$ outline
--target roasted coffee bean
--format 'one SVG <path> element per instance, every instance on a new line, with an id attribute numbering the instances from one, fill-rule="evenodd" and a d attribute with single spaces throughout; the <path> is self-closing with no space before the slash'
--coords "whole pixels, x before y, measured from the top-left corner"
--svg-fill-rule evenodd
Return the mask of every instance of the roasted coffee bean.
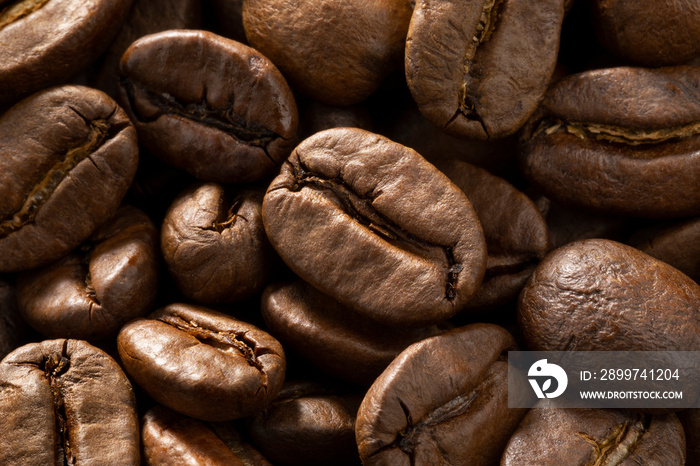
<path id="1" fill-rule="evenodd" d="M 687 275 L 696 282 L 700 284 L 700 217 L 672 222 L 666 222 L 650 225 L 636 232 L 629 240 L 629 244 L 654 257 L 671 265 Z"/>
<path id="2" fill-rule="evenodd" d="M 187 297 L 203 303 L 230 302 L 242 300 L 261 290 L 266 283 L 274 254 L 266 237 L 261 217 L 262 193 L 250 190 L 238 191 L 227 196 L 223 187 L 214 183 L 206 183 L 190 188 L 175 199 L 163 222 L 161 243 L 163 256 L 179 288 Z"/>
<path id="3" fill-rule="evenodd" d="M 93 340 L 115 335 L 123 324 L 150 311 L 156 297 L 158 286 L 158 230 L 144 213 L 134 207 L 126 206 L 119 209 L 113 217 L 96 231 L 79 249 L 47 267 L 21 274 L 18 281 L 18 302 L 22 315 L 29 324 L 43 335 L 52 338 L 66 337 Z"/>
<path id="4" fill-rule="evenodd" d="M 139 425 L 132 387 L 117 363 L 103 351 L 82 341 L 60 339 L 25 345 L 10 353 L 0 364 L 0 416 L 4 430 L 0 442 L 0 463 L 4 465 L 66 465 L 73 464 L 134 465 L 139 463 Z"/>
<path id="5" fill-rule="evenodd" d="M 278 283 L 268 286 L 263 294 L 261 306 L 264 320 L 271 333 L 285 345 L 297 352 L 324 372 L 336 378 L 367 386 L 371 384 L 376 378 L 401 351 L 411 344 L 442 332 L 438 326 L 416 329 L 396 328 L 380 324 L 355 312 L 316 290 L 308 284 L 300 280 L 292 283 Z"/>
<path id="6" fill-rule="evenodd" d="M 678 417 L 684 429 L 686 440 L 686 451 L 687 455 L 686 460 L 686 466 L 696 466 L 700 465 L 700 409 L 691 409 L 677 413 Z"/>
<path id="7" fill-rule="evenodd" d="M 464 162 L 454 160 L 445 164 L 442 170 L 467 196 L 475 211 L 484 231 L 488 255 L 485 277 L 480 288 L 467 304 L 468 310 L 488 310 L 497 308 L 515 299 L 537 264 L 544 257 L 548 247 L 548 230 L 544 219 L 535 205 L 528 197 L 503 179 L 492 175 L 485 170 Z"/>
<path id="8" fill-rule="evenodd" d="M 121 57 L 131 44 L 138 39 L 146 35 L 173 29 L 198 29 L 201 25 L 201 2 L 197 0 L 181 0 L 174 2 L 167 0 L 134 0 L 131 8 L 118 34 L 98 63 L 99 68 L 94 79 L 94 85 L 116 99 L 118 87 L 118 68 Z"/>
<path id="9" fill-rule="evenodd" d="M 509 441 L 501 460 L 501 466 L 560 465 L 582 466 L 605 465 L 634 466 L 638 465 L 673 466 L 683 466 L 685 459 L 685 446 L 683 429 L 675 414 L 657 415 L 646 415 L 608 409 L 559 409 L 551 400 L 546 400 L 528 412 Z"/>
<path id="10" fill-rule="evenodd" d="M 293 271 L 316 288 L 368 317 L 387 324 L 410 326 L 424 326 L 444 320 L 460 311 L 478 287 L 485 271 L 486 249 L 481 228 L 467 197 L 441 173 L 413 150 L 375 134 L 358 129 L 341 128 L 323 131 L 303 141 L 294 151 L 268 189 L 263 202 L 263 219 L 270 242 Z"/>
<path id="11" fill-rule="evenodd" d="M 248 429 L 253 442 L 275 465 L 337 465 L 360 464 L 355 441 L 355 418 L 362 399 L 362 395 L 344 394 L 338 390 L 315 383 L 303 381 L 287 382 L 275 398 L 265 409 L 250 420 Z"/>
<path id="12" fill-rule="evenodd" d="M 518 311 L 519 324 L 529 349 L 537 351 L 657 351 L 700 351 L 700 286 L 678 270 L 633 248 L 613 241 L 593 239 L 571 243 L 550 253 L 536 268 L 520 296 Z"/>
<path id="13" fill-rule="evenodd" d="M 25 335 L 25 324 L 19 312 L 16 301 L 16 293 L 14 284 L 0 278 L 0 360 L 23 343 Z"/>
<path id="14" fill-rule="evenodd" d="M 361 102 L 377 90 L 386 76 L 402 62 L 405 38 L 411 13 L 410 6 L 406 0 L 347 1 L 327 0 L 304 1 L 270 0 L 245 0 L 243 4 L 242 13 L 246 37 L 253 46 L 275 63 L 295 89 L 321 102 L 338 105 L 349 105 Z"/>
<path id="15" fill-rule="evenodd" d="M 421 465 L 452 464 L 489 465 L 497 462 L 509 438 L 527 410 L 507 408 L 507 351 L 516 349 L 514 341 L 509 333 L 500 327 L 489 324 L 473 324 L 422 341 L 410 346 L 395 359 L 369 389 L 359 409 L 356 425 L 356 438 L 363 465 Z"/>
<path id="16" fill-rule="evenodd" d="M 156 401 L 182 414 L 208 421 L 223 421 L 252 415 L 264 407 L 281 389 L 285 371 L 285 358 L 281 345 L 271 336 L 251 325 L 224 314 L 196 306 L 180 304 L 172 304 L 151 314 L 147 319 L 137 319 L 124 326 L 118 336 L 118 349 L 121 360 L 129 376 Z"/>
<path id="17" fill-rule="evenodd" d="M 61 1 L 39 0 L 5 0 L 0 3 L 0 89 L 0 107 L 16 102 L 22 98 L 45 87 L 63 82 L 91 63 L 108 46 L 126 15 L 133 0 L 67 0 Z"/>
<path id="18" fill-rule="evenodd" d="M 592 0 L 591 5 L 597 34 L 602 45 L 621 58 L 632 63 L 650 67 L 682 64 L 700 55 L 700 42 L 696 39 L 700 34 L 700 5 L 696 2 L 680 2 L 676 0 L 648 0 L 643 3 L 620 0 Z"/>
<path id="19" fill-rule="evenodd" d="M 178 30 L 159 33 L 141 38 L 131 45 L 122 58 L 120 66 L 120 99 L 139 132 L 139 141 L 155 155 L 203 180 L 226 183 L 254 181 L 272 174 L 294 147 L 298 116 L 295 101 L 283 77 L 269 60 L 250 47 L 205 31 L 188 31 Z"/>
<path id="20" fill-rule="evenodd" d="M 20 102 L 0 117 L 0 145 L 2 152 L 0 159 L 0 272 L 26 270 L 50 263 L 76 247 L 91 235 L 96 228 L 114 213 L 133 179 L 138 163 L 136 132 L 125 114 L 110 97 L 99 91 L 79 86 L 63 86 L 42 91 Z"/>
<path id="21" fill-rule="evenodd" d="M 672 67 L 653 70 L 622 67 L 586 72 L 567 77 L 551 86 L 542 103 L 521 134 L 521 165 L 525 175 L 552 199 L 568 205 L 579 206 L 600 213 L 644 217 L 680 217 L 700 214 L 700 121 L 700 67 Z"/>
<path id="22" fill-rule="evenodd" d="M 163 406 L 156 406 L 148 411 L 143 418 L 141 436 L 144 454 L 142 459 L 146 465 L 170 465 L 177 466 L 181 465 L 222 466 L 262 466 L 267 463 L 261 462 L 250 463 L 246 461 L 247 457 L 240 458 L 206 423 L 179 414 Z"/>
<path id="23" fill-rule="evenodd" d="M 535 110 L 545 91 L 555 66 L 564 11 L 563 0 L 542 0 L 535 3 L 524 0 L 480 0 L 476 1 L 420 0 L 414 10 L 406 43 L 406 78 L 412 94 L 421 111 L 430 121 L 452 135 L 477 139 L 495 139 L 515 133 Z"/>

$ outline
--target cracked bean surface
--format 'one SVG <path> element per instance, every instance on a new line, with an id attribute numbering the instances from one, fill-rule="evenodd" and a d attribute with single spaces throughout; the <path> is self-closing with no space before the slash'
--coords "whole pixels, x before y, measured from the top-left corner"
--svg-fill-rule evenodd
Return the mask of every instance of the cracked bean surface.
<path id="1" fill-rule="evenodd" d="M 268 59 L 252 48 L 206 31 L 173 30 L 149 35 L 134 42 L 124 54 L 120 64 L 119 98 L 132 119 L 139 133 L 139 139 L 149 150 L 167 162 L 190 173 L 199 179 L 224 183 L 256 181 L 273 173 L 295 145 L 298 116 L 295 100 L 285 80 L 277 69 Z M 165 72 L 154 72 L 153 62 L 158 62 Z"/>
<path id="2" fill-rule="evenodd" d="M 365 466 L 383 464 L 416 466 L 440 464 L 461 465 L 490 465 L 498 460 L 509 437 L 527 410 L 507 408 L 507 351 L 516 349 L 514 340 L 506 330 L 493 324 L 473 324 L 415 343 L 402 352 L 376 380 L 365 396 L 358 413 L 356 425 L 356 438 L 361 458 Z"/>
<path id="3" fill-rule="evenodd" d="M 342 128 L 323 131 L 302 142 L 283 165 L 280 175 L 273 180 L 263 200 L 263 221 L 271 244 L 295 273 L 329 296 L 377 321 L 400 326 L 423 326 L 444 320 L 460 311 L 478 287 L 485 271 L 486 251 L 482 229 L 466 196 L 441 173 L 413 150 L 375 134 L 359 129 Z"/>
<path id="4" fill-rule="evenodd" d="M 553 400 L 545 400 L 529 411 L 509 441 L 501 460 L 501 466 L 537 465 L 548 466 L 565 465 L 578 466 L 633 466 L 637 465 L 678 466 L 685 464 L 685 439 L 683 429 L 675 414 L 647 415 L 611 409 L 560 409 Z"/>
<path id="5" fill-rule="evenodd" d="M 416 3 L 409 29 L 406 45 L 406 78 L 413 97 L 425 117 L 448 133 L 459 137 L 477 139 L 496 139 L 515 133 L 535 110 L 544 93 L 555 66 L 564 11 L 563 0 L 548 0 L 535 3 L 524 0 L 423 0 Z"/>
<path id="6" fill-rule="evenodd" d="M 181 304 L 172 304 L 151 314 L 148 318 L 134 320 L 122 328 L 117 339 L 119 355 L 128 374 L 156 401 L 178 412 L 199 419 L 210 421 L 230 420 L 251 415 L 267 404 L 281 388 L 284 378 L 286 363 L 281 345 L 271 336 L 252 325 L 203 307 Z"/>
<path id="7" fill-rule="evenodd" d="M 135 175 L 138 159 L 136 133 L 123 110 L 104 93 L 84 87 L 67 85 L 48 89 L 27 98 L 13 107 L 0 117 L 0 145 L 4 149 L 0 161 L 0 272 L 27 270 L 53 261 L 79 245 L 116 210 Z"/>
<path id="8" fill-rule="evenodd" d="M 566 77 L 549 88 L 541 105 L 523 129 L 521 136 L 520 165 L 526 177 L 549 197 L 566 205 L 581 207 L 596 213 L 651 218 L 692 216 L 700 214 L 700 121 L 700 81 L 697 67 L 680 66 L 655 69 L 621 67 L 584 72 Z"/>
<path id="9" fill-rule="evenodd" d="M 83 341 L 60 339 L 25 345 L 10 353 L 0 364 L 0 414 L 3 420 L 3 447 L 0 451 L 0 464 L 37 464 L 63 466 L 75 464 L 98 465 L 133 465 L 139 463 L 139 425 L 134 394 L 130 383 L 117 363 L 103 351 Z"/>

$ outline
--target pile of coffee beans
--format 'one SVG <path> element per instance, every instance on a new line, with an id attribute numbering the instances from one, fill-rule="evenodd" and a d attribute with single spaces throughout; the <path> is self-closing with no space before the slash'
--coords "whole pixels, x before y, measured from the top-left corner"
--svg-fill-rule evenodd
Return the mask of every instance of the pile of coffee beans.
<path id="1" fill-rule="evenodd" d="M 700 351 L 700 4 L 690 1 L 552 0 L 0 0 L 0 359 L 0 465 L 197 465 L 700 465 L 700 415 L 697 410 L 666 412 L 557 408 L 552 400 L 532 410 L 508 408 L 508 351 Z"/>

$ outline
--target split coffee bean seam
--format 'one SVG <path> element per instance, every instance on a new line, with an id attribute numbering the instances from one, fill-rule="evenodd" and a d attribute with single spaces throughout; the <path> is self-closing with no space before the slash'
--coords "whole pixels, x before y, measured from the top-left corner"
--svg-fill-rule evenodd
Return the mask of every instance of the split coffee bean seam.
<path id="1" fill-rule="evenodd" d="M 438 248 L 443 250 L 446 260 L 445 300 L 453 301 L 456 296 L 456 286 L 459 274 L 463 269 L 463 265 L 458 263 L 454 257 L 453 250 L 454 246 L 446 246 L 427 242 L 405 230 L 377 211 L 372 204 L 376 198 L 381 192 L 363 196 L 357 194 L 342 178 L 335 178 L 329 179 L 315 174 L 305 166 L 301 159 L 298 159 L 298 167 L 291 164 L 295 185 L 289 190 L 296 192 L 307 186 L 316 190 L 330 192 L 337 201 L 342 210 L 349 216 L 387 242 L 405 251 L 410 251 L 405 245 L 414 246 L 413 250 L 430 249 Z M 360 210 L 365 211 L 375 219 L 371 219 Z"/>

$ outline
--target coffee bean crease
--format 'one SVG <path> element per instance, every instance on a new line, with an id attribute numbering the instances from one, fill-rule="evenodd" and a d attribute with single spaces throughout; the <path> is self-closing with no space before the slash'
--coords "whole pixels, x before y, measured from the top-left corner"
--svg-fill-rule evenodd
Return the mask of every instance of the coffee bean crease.
<path id="1" fill-rule="evenodd" d="M 89 159 L 99 171 L 99 168 L 91 158 L 92 154 L 102 146 L 108 138 L 123 129 L 124 125 L 111 125 L 109 121 L 116 109 L 105 119 L 89 120 L 75 109 L 71 107 L 85 122 L 88 128 L 88 133 L 84 141 L 79 145 L 68 150 L 62 159 L 53 166 L 39 183 L 34 187 L 25 200 L 20 210 L 10 217 L 0 222 L 0 238 L 3 238 L 34 221 L 40 209 L 49 199 L 61 183 L 68 175 L 71 170 L 84 160 Z"/>
<path id="2" fill-rule="evenodd" d="M 160 317 L 159 316 L 158 320 L 174 327 L 192 336 L 202 343 L 213 347 L 223 352 L 228 353 L 235 351 L 241 354 L 248 364 L 258 370 L 261 374 L 263 387 L 267 386 L 267 375 L 262 364 L 257 358 L 262 355 L 268 353 L 264 348 L 259 350 L 254 340 L 246 337 L 246 332 L 235 332 L 215 331 L 202 327 L 197 323 L 193 321 L 188 321 L 176 316 L 169 315 Z"/>
<path id="3" fill-rule="evenodd" d="M 138 107 L 135 103 L 136 86 L 139 86 L 139 92 L 144 93 L 150 103 L 159 109 L 162 114 L 178 116 L 221 131 L 248 145 L 260 148 L 273 163 L 278 164 L 268 152 L 268 147 L 275 139 L 285 139 L 280 135 L 255 122 L 249 122 L 243 117 L 234 112 L 233 103 L 225 107 L 212 107 L 205 95 L 201 103 L 182 103 L 170 94 L 154 92 L 127 78 L 122 78 L 121 82 L 125 89 L 132 109 L 136 112 L 139 120 L 145 122 L 152 122 L 158 119 L 160 115 L 148 117 L 138 114 Z"/>
<path id="4" fill-rule="evenodd" d="M 51 353 L 43 362 L 43 370 L 48 381 L 53 400 L 54 415 L 57 434 L 55 453 L 55 464 L 65 466 L 75 464 L 76 459 L 73 455 L 71 449 L 68 428 L 66 410 L 61 377 L 70 367 L 70 361 L 67 355 L 67 346 L 68 340 L 64 340 L 61 353 Z"/>
<path id="5" fill-rule="evenodd" d="M 326 193 L 346 214 L 384 240 L 394 246 L 413 254 L 423 257 L 430 258 L 430 252 L 440 248 L 445 256 L 445 299 L 452 302 L 457 294 L 456 290 L 459 274 L 464 267 L 455 260 L 452 246 L 439 245 L 425 241 L 402 228 L 383 215 L 374 208 L 373 202 L 382 193 L 376 191 L 364 196 L 358 194 L 341 178 L 325 178 L 313 173 L 299 160 L 298 165 L 292 164 L 293 175 L 295 179 L 295 185 L 291 188 L 291 192 L 297 192 L 304 188 L 309 188 Z"/>
<path id="6" fill-rule="evenodd" d="M 637 130 L 613 125 L 609 125 L 586 122 L 566 121 L 556 118 L 546 118 L 541 121 L 533 134 L 532 139 L 542 135 L 548 135 L 565 132 L 573 135 L 581 139 L 593 139 L 606 142 L 610 142 L 636 146 L 637 145 L 652 144 L 692 137 L 700 133 L 700 121 L 681 126 L 646 130 Z M 653 153 L 646 156 L 652 157 Z"/>
<path id="7" fill-rule="evenodd" d="M 599 441 L 587 434 L 580 432 L 576 434 L 594 447 L 594 456 L 586 466 L 618 466 L 628 457 L 642 437 L 648 431 L 651 420 L 651 416 L 644 416 L 643 418 L 633 423 L 624 423 L 615 427 L 611 435 Z"/>
<path id="8" fill-rule="evenodd" d="M 459 95 L 458 100 L 461 104 L 454 116 L 448 122 L 445 126 L 449 126 L 456 117 L 461 114 L 469 120 L 478 121 L 488 136 L 488 131 L 483 120 L 476 109 L 476 105 L 470 97 L 470 93 L 468 89 L 470 83 L 477 79 L 472 75 L 473 67 L 473 63 L 479 46 L 488 41 L 495 29 L 505 0 L 487 0 L 483 6 L 481 14 L 473 36 L 471 40 L 467 45 L 464 58 L 464 75 L 459 90 Z"/>

